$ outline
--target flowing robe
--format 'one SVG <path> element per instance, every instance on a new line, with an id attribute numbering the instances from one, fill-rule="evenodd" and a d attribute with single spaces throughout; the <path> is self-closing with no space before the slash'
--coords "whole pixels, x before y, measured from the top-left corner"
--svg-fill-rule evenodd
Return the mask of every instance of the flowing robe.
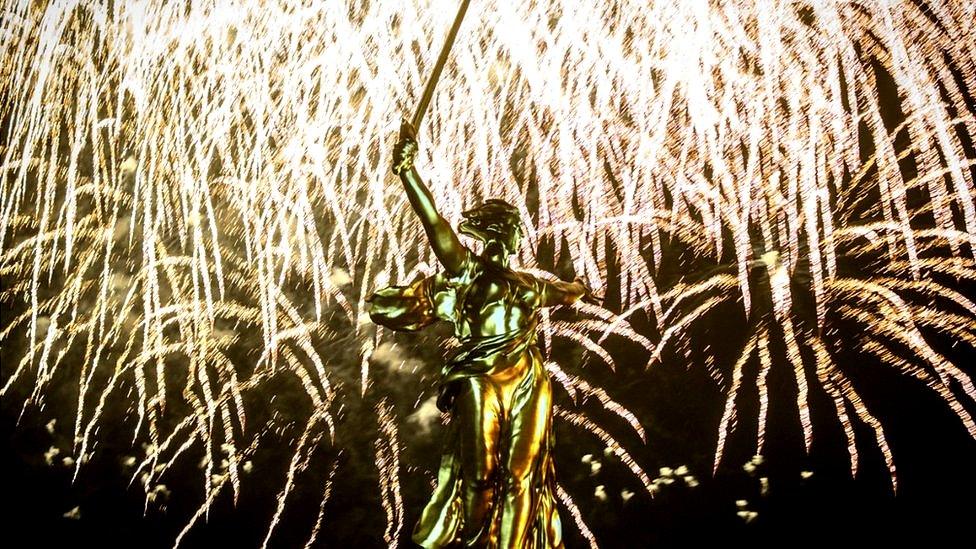
<path id="1" fill-rule="evenodd" d="M 552 446 L 550 381 L 536 343 L 538 304 L 525 303 L 524 296 L 541 295 L 541 281 L 530 275 L 489 264 L 470 252 L 469 257 L 456 277 L 443 273 L 419 279 L 408 285 L 385 288 L 368 297 L 370 318 L 376 323 L 395 330 L 414 331 L 440 320 L 453 322 L 460 347 L 443 366 L 438 395 L 438 408 L 453 415 L 447 430 L 437 480 L 437 486 L 413 532 L 413 541 L 424 547 L 448 547 L 461 544 L 464 516 L 463 490 L 464 468 L 472 465 L 461 460 L 459 424 L 463 422 L 455 402 L 467 378 L 475 378 L 494 389 L 489 396 L 498 399 L 498 464 L 505 464 L 510 457 L 531 463 L 525 483 L 531 494 L 530 510 L 523 546 L 536 549 L 562 547 L 560 522 L 554 499 L 555 488 Z M 468 291 L 479 276 L 488 276 L 493 283 L 509 285 L 502 299 L 511 300 L 507 305 L 532 310 L 518 329 L 491 336 L 472 335 L 466 314 L 471 315 L 466 303 Z M 477 542 L 490 547 L 496 546 L 503 523 L 502 503 L 507 487 L 502 477 L 507 472 L 500 465 L 495 472 L 498 477 L 492 506 Z M 539 432 L 516 444 L 512 444 L 523 424 Z M 523 455 L 509 457 L 510 446 Z"/>

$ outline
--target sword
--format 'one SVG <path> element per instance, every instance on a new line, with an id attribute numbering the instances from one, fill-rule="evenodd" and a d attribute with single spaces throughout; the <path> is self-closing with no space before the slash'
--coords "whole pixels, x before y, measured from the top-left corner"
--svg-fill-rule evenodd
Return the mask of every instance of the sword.
<path id="1" fill-rule="evenodd" d="M 412 120 L 412 125 L 414 129 L 418 129 L 429 104 L 443 68 L 454 42 L 461 23 L 467 10 L 470 0 L 462 0 L 452 26 L 449 31 L 439 56 L 430 75 L 414 116 Z"/>

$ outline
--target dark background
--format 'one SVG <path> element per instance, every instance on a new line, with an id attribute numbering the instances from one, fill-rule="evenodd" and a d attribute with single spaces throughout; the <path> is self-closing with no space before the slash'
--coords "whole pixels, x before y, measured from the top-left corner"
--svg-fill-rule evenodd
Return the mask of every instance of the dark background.
<path id="1" fill-rule="evenodd" d="M 918 384 L 876 367 L 862 380 L 867 405 L 882 421 L 898 467 L 898 493 L 894 495 L 883 460 L 863 425 L 857 429 L 861 460 L 859 475 L 850 477 L 842 434 L 822 394 L 810 389 L 816 436 L 809 456 L 805 456 L 794 403 L 774 395 L 788 393 L 789 378 L 770 378 L 771 409 L 766 460 L 753 475 L 741 469 L 753 452 L 755 426 L 746 403 L 739 413 L 745 426 L 734 432 L 716 477 L 709 474 L 723 398 L 706 378 L 677 364 L 666 364 L 646 374 L 629 364 L 621 364 L 611 394 L 636 411 L 649 432 L 646 446 L 617 426 L 618 438 L 654 478 L 657 467 L 687 465 L 701 483 L 696 489 L 675 481 L 650 499 L 621 463 L 602 458 L 602 445 L 594 438 L 557 421 L 557 480 L 573 495 L 602 547 L 686 546 L 706 542 L 745 543 L 755 546 L 803 545 L 817 541 L 839 546 L 899 544 L 909 538 L 928 543 L 969 539 L 976 485 L 976 443 L 944 403 Z M 57 415 L 58 395 L 49 395 L 46 410 L 27 409 L 16 428 L 19 405 L 5 397 L 2 409 L 2 489 L 7 537 L 14 547 L 56 547 L 76 544 L 109 547 L 168 547 L 203 498 L 202 472 L 189 465 L 167 477 L 173 495 L 162 508 L 153 507 L 143 516 L 144 497 L 138 483 L 127 489 L 128 475 L 121 456 L 139 455 L 131 446 L 131 425 L 118 425 L 118 433 L 102 431 L 95 457 L 72 482 L 72 468 L 45 463 L 44 454 L 51 445 L 69 448 L 64 417 L 50 434 L 43 425 Z M 385 518 L 380 503 L 371 445 L 373 432 L 368 424 L 373 414 L 351 392 L 347 401 L 352 408 L 340 422 L 335 448 L 342 448 L 341 456 L 326 448 L 301 479 L 271 543 L 278 548 L 305 545 L 332 457 L 340 463 L 319 540 L 320 547 L 382 547 Z M 198 524 L 184 541 L 185 546 L 258 546 L 264 538 L 284 476 L 287 453 L 271 448 L 255 455 L 255 471 L 243 479 L 241 501 L 234 507 L 227 489 L 214 506 L 206 524 Z M 406 512 L 402 541 L 409 546 L 408 534 L 429 494 L 422 474 L 406 466 L 435 467 L 437 456 L 437 436 L 410 435 L 410 426 L 401 424 L 404 504 Z M 585 546 L 567 511 L 561 512 L 568 547 Z M 735 514 L 741 498 L 759 515 L 749 524 Z M 595 477 L 580 457 L 591 453 L 605 465 Z M 604 485 L 609 498 L 603 503 L 592 496 L 596 485 Z M 625 505 L 618 495 L 623 488 L 637 493 Z M 769 493 L 761 496 L 759 477 L 769 478 Z M 66 518 L 62 515 L 78 505 L 81 518 Z M 280 394 L 301 394 L 282 383 Z M 376 393 L 399 391 L 392 387 L 376 387 Z M 962 364 L 971 364 L 972 354 L 958 357 Z M 801 478 L 801 471 L 814 472 L 808 479 Z"/>

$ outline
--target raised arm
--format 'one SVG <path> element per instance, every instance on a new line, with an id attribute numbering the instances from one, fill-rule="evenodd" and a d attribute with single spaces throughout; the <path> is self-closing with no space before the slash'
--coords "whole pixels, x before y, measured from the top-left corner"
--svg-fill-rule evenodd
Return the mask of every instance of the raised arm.
<path id="1" fill-rule="evenodd" d="M 393 170 L 400 178 L 412 207 L 419 217 L 438 260 L 450 274 L 460 273 L 469 252 L 462 244 L 450 224 L 438 213 L 432 194 L 423 181 L 413 164 L 418 148 L 413 127 L 405 119 L 401 125 L 399 139 L 393 153 Z"/>

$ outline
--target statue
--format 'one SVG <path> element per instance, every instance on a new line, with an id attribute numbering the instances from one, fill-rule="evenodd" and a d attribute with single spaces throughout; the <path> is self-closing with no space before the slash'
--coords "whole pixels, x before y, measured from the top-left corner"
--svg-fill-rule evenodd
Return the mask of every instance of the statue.
<path id="1" fill-rule="evenodd" d="M 424 547 L 472 546 L 497 548 L 562 548 L 560 523 L 555 503 L 554 469 L 552 459 L 552 387 L 535 339 L 539 308 L 571 304 L 579 299 L 597 300 L 579 279 L 572 283 L 545 280 L 509 268 L 509 256 L 518 249 L 522 230 L 517 210 L 505 201 L 492 199 L 466 212 L 458 232 L 484 243 L 480 255 L 463 245 L 454 230 L 438 212 L 432 196 L 413 164 L 417 148 L 414 127 L 404 120 L 394 152 L 393 170 L 400 178 L 444 271 L 406 286 L 393 286 L 378 291 L 367 298 L 372 321 L 395 330 L 418 330 L 440 319 L 452 322 L 461 347 L 443 367 L 437 402 L 440 409 L 451 414 L 435 490 L 414 530 L 413 541 Z"/>

